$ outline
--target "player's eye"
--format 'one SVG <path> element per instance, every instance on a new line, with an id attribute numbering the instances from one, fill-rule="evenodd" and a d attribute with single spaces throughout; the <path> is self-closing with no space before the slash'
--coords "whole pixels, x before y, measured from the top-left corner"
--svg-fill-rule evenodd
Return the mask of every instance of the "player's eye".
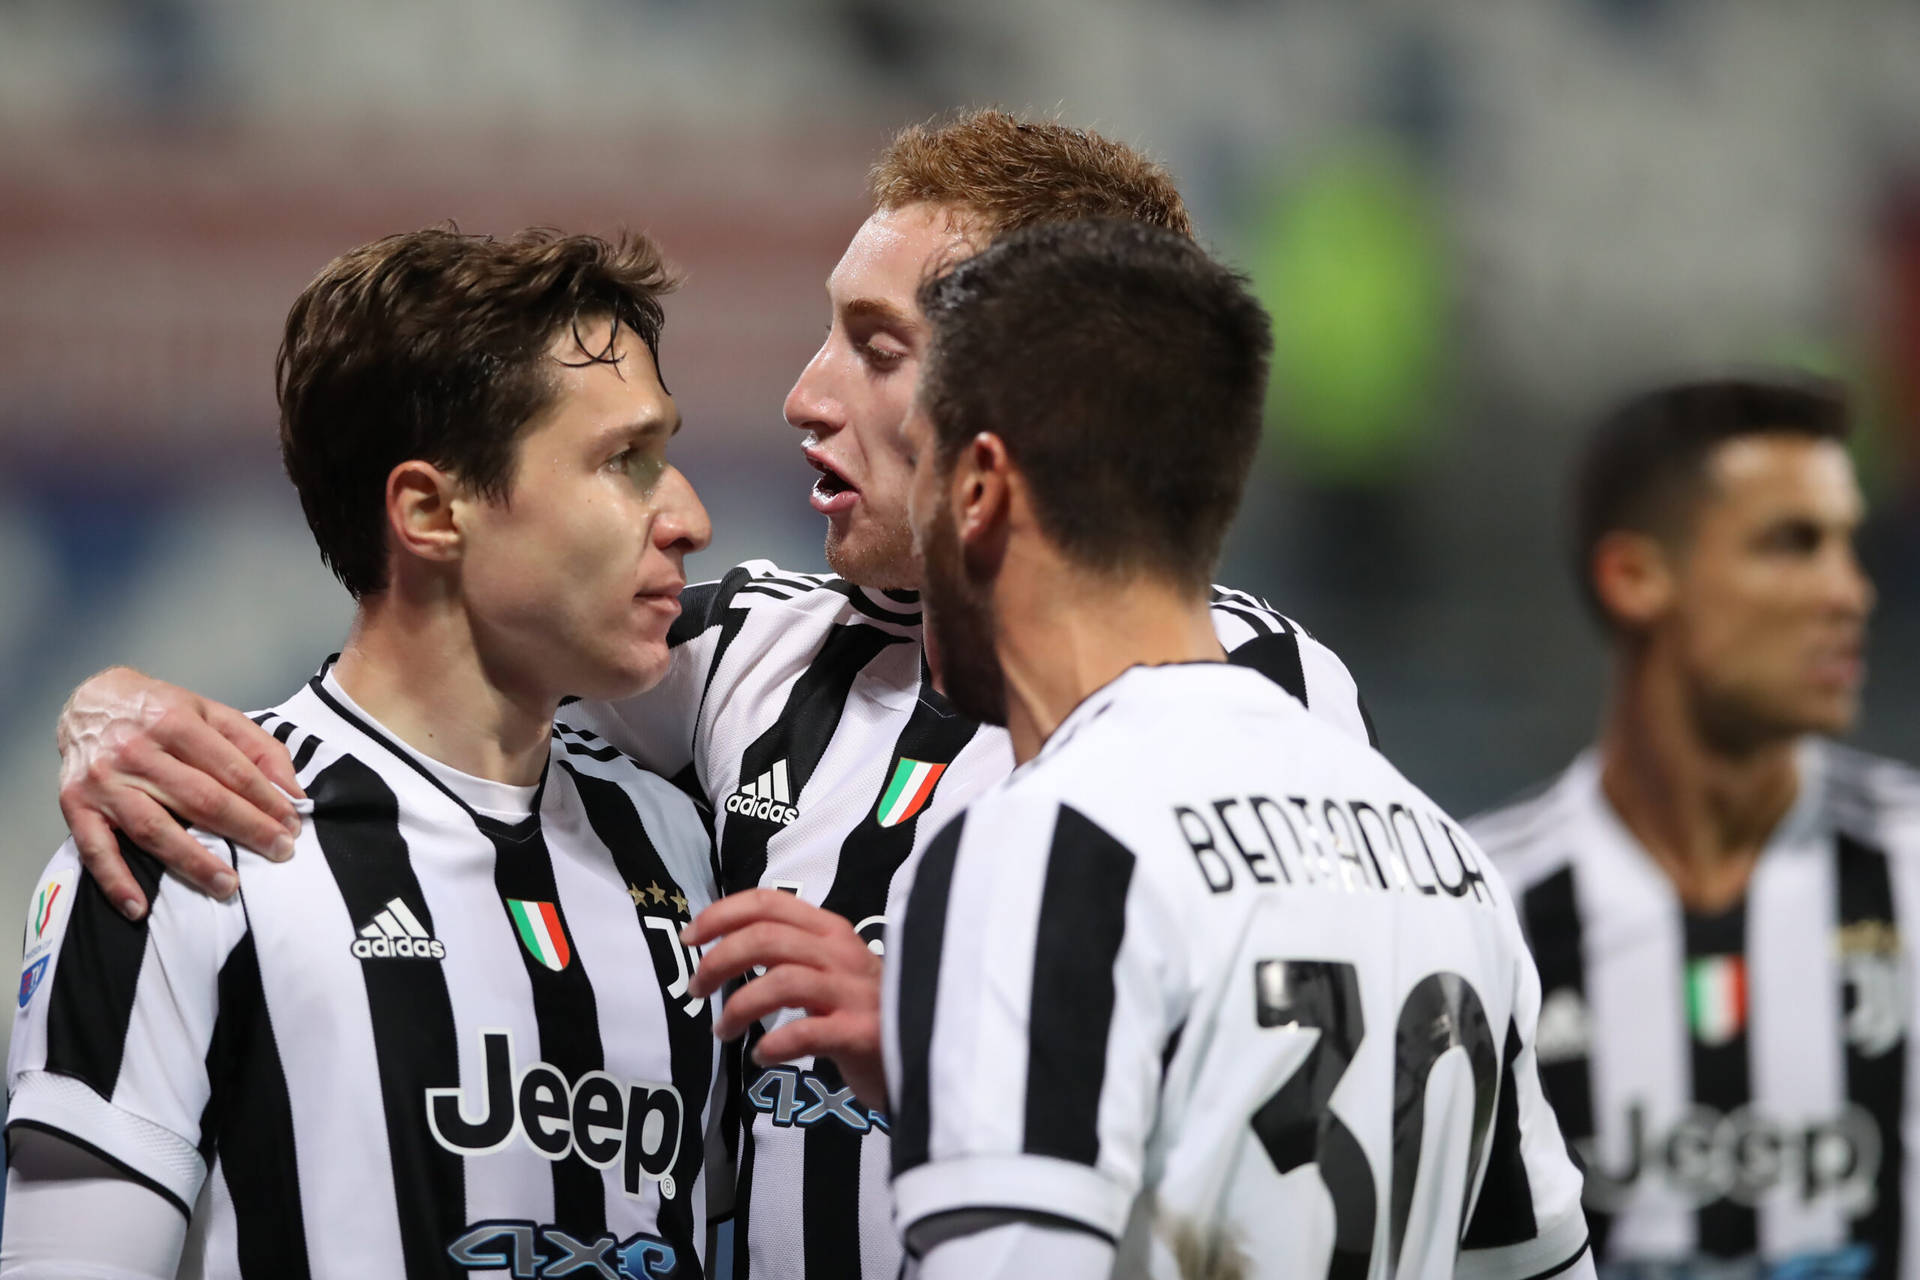
<path id="1" fill-rule="evenodd" d="M 864 362 L 877 371 L 890 372 L 907 358 L 908 352 L 867 339 L 856 342 L 854 346 Z"/>
<path id="2" fill-rule="evenodd" d="M 1800 556 L 1812 554 L 1818 550 L 1823 540 L 1822 530 L 1812 522 L 1795 520 L 1779 523 L 1767 529 L 1759 540 L 1762 548 L 1770 552 Z"/>
<path id="3" fill-rule="evenodd" d="M 642 495 L 650 495 L 657 485 L 666 465 L 664 457 L 653 451 L 636 446 L 629 446 L 611 458 L 608 465 L 622 472 Z"/>

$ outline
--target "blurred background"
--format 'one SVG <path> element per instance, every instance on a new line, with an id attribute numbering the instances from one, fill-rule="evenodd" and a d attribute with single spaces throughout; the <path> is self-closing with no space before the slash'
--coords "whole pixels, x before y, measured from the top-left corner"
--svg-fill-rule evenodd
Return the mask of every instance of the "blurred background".
<path id="1" fill-rule="evenodd" d="M 1846 378 L 1863 410 L 1858 457 L 1875 512 L 1862 549 L 1881 590 L 1861 744 L 1920 758 L 1920 4 L 1905 0 L 1488 0 L 1444 5 L 1337 0 L 414 0 L 0 0 L 0 814 L 0 901 L 19 902 L 60 838 L 52 723 L 69 688 L 100 666 L 123 661 L 246 708 L 276 703 L 340 643 L 351 602 L 320 566 L 275 453 L 272 360 L 285 308 L 329 257 L 374 236 L 448 219 L 469 231 L 646 229 L 688 274 L 671 311 L 662 364 L 689 422 L 679 457 L 715 515 L 716 541 L 690 568 L 706 577 L 749 555 L 819 569 L 821 523 L 804 501 L 812 479 L 779 405 L 826 326 L 823 280 L 865 213 L 864 168 L 892 129 L 962 104 L 1051 112 L 1143 147 L 1172 167 L 1213 250 L 1253 273 L 1276 318 L 1279 348 L 1270 440 L 1221 578 L 1268 597 L 1330 643 L 1357 673 L 1390 756 L 1452 810 L 1472 812 L 1559 768 L 1590 736 L 1605 671 L 1564 569 L 1564 472 L 1579 429 L 1616 392 L 1670 374 L 1775 361 Z"/>

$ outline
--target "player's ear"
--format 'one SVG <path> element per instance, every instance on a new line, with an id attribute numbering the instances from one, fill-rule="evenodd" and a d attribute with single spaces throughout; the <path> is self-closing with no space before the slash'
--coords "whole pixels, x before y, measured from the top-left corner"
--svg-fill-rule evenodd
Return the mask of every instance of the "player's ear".
<path id="1" fill-rule="evenodd" d="M 1014 474 L 1010 456 L 1002 439 L 989 431 L 977 434 L 961 451 L 952 469 L 952 486 L 949 496 L 954 505 L 959 538 L 970 565 L 975 570 L 996 568 L 1004 548 L 1009 526 L 1013 498 Z"/>
<path id="2" fill-rule="evenodd" d="M 1596 596 L 1609 617 L 1630 630 L 1639 630 L 1657 621 L 1672 606 L 1676 587 L 1670 551 L 1655 535 L 1634 531 L 1616 530 L 1603 535 L 1594 547 L 1589 567 Z"/>
<path id="3" fill-rule="evenodd" d="M 385 504 L 388 526 L 399 549 L 410 556 L 429 561 L 448 562 L 459 559 L 463 543 L 456 515 L 457 484 L 451 474 L 418 459 L 399 463 L 387 477 Z"/>

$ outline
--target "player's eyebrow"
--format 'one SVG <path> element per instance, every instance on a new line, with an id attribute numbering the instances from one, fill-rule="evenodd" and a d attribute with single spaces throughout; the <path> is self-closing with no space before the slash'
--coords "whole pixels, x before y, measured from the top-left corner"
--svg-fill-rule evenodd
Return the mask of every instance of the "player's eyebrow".
<path id="1" fill-rule="evenodd" d="M 670 438 L 678 434 L 684 424 L 683 415 L 676 410 L 672 415 L 646 415 L 609 426 L 599 433 L 598 439 L 605 443 L 628 439 L 637 439 L 650 436 L 664 435 Z"/>
<path id="2" fill-rule="evenodd" d="M 849 300 L 842 309 L 845 320 L 868 320 L 885 327 L 916 332 L 920 326 L 918 319 L 891 303 L 882 299 L 862 297 Z"/>

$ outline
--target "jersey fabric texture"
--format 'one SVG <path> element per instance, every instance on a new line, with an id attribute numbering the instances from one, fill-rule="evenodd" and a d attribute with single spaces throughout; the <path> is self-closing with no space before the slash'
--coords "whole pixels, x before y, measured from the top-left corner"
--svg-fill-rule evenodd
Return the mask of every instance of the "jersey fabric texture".
<path id="1" fill-rule="evenodd" d="M 1069 1222 L 1117 1242 L 1116 1275 L 1542 1276 L 1571 1267 L 1586 1247 L 1577 1176 L 1541 1092 L 1532 1052 L 1539 991 L 1508 893 L 1466 834 L 1367 745 L 1318 722 L 1267 682 L 1234 667 L 1205 663 L 1131 670 L 1080 704 L 1035 758 L 941 832 L 915 872 L 884 1002 L 899 1225 L 915 1253 L 940 1232 L 943 1215 L 1022 1214 Z"/>
<path id="2" fill-rule="evenodd" d="M 138 925 L 122 919 L 81 869 L 71 841 L 55 857 L 32 904 L 9 1070 L 8 1133 L 43 1128 L 97 1153 L 193 1216 L 207 1275 L 251 1278 L 558 1274 L 571 1258 L 592 1274 L 685 1278 L 702 1274 L 705 1120 L 718 1062 L 707 1002 L 684 999 L 691 960 L 676 933 L 711 897 L 707 831 L 685 796 L 615 752 L 556 732 L 542 783 L 522 821 L 487 817 L 447 785 L 445 766 L 430 767 L 358 713 L 330 679 L 319 677 L 259 721 L 287 744 L 310 802 L 294 858 L 278 865 L 203 836 L 238 871 L 240 891 L 223 903 L 166 880 L 153 859 L 122 842 L 153 908 Z"/>
<path id="3" fill-rule="evenodd" d="M 1903 1224 L 1920 1224 L 1920 1190 L 1904 1156 L 1920 1114 L 1920 1057 L 1907 1048 L 1916 992 L 1903 933 L 1920 909 L 1920 776 L 1904 766 L 1810 739 L 1797 750 L 1801 790 L 1758 858 L 1744 900 L 1717 917 L 1689 914 L 1659 867 L 1624 826 L 1601 791 L 1599 758 L 1589 751 L 1535 797 L 1476 820 L 1472 828 L 1506 872 L 1522 906 L 1545 991 L 1539 1050 L 1543 1075 L 1567 1137 L 1587 1165 L 1586 1201 L 1599 1262 L 1622 1275 L 1749 1274 L 1920 1277 L 1920 1252 Z"/>
<path id="4" fill-rule="evenodd" d="M 785 890 L 846 916 L 877 951 L 883 951 L 889 883 L 933 832 L 1013 768 L 1007 734 L 960 717 L 928 683 L 917 594 L 864 589 L 832 576 L 789 573 L 757 560 L 683 593 L 683 613 L 670 634 L 674 661 L 663 685 L 626 703 L 569 705 L 561 718 L 616 743 L 711 805 L 724 891 L 762 886 Z M 782 1280 L 893 1280 L 902 1259 L 888 1198 L 887 1116 L 859 1106 L 829 1060 L 761 1068 L 742 1055 L 761 1034 L 755 1030 L 727 1055 L 741 1079 L 733 1098 L 741 1113 L 732 1133 L 740 1180 L 733 1227 L 735 1274 Z M 1255 668 L 1324 718 L 1361 740 L 1372 734 L 1353 681 L 1338 657 L 1294 623 L 1243 592 L 1215 591 L 1215 628 L 1236 662 Z"/>

